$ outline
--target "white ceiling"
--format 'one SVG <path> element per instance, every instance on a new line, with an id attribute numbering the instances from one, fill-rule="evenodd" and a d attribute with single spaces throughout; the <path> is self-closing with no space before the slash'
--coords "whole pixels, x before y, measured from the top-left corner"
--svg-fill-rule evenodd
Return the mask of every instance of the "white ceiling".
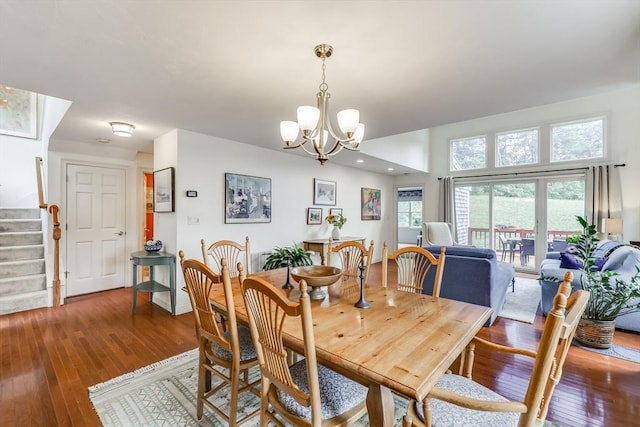
<path id="1" fill-rule="evenodd" d="M 334 56 L 327 60 L 327 82 L 332 96 L 331 114 L 348 107 L 358 108 L 367 127 L 364 141 L 430 127 L 615 90 L 640 83 L 640 0 L 374 1 L 248 1 L 0 0 L 0 82 L 74 102 L 51 140 L 98 144 L 96 138 L 112 138 L 111 145 L 151 152 L 153 139 L 176 127 L 281 151 L 280 120 L 295 120 L 296 106 L 314 103 L 321 76 L 321 62 L 314 56 L 313 47 L 321 42 L 335 46 Z M 124 139 L 111 135 L 108 121 L 124 121 L 137 125 L 133 138 Z M 389 165 L 366 157 L 363 167 L 373 170 Z M 340 154 L 330 162 L 353 161 L 355 157 Z"/>

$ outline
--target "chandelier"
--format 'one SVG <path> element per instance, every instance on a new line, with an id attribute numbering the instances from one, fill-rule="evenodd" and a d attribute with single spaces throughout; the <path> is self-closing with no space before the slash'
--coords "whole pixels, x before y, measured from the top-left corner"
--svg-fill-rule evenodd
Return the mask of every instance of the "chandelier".
<path id="1" fill-rule="evenodd" d="M 317 107 L 309 106 L 302 106 L 297 109 L 297 122 L 283 120 L 280 124 L 281 135 L 285 145 L 283 149 L 294 149 L 300 147 L 309 154 L 313 155 L 322 165 L 331 156 L 337 154 L 344 148 L 357 152 L 364 135 L 364 124 L 359 123 L 359 111 L 354 109 L 348 109 L 338 112 L 337 117 L 338 125 L 343 135 L 339 137 L 332 127 L 328 115 L 328 103 L 330 96 L 325 78 L 325 60 L 333 54 L 333 47 L 326 44 L 319 44 L 314 49 L 315 54 L 322 60 L 322 82 L 319 86 L 319 91 L 317 95 Z M 296 142 L 300 131 L 302 131 L 302 141 Z M 332 143 L 328 140 L 333 137 Z"/>

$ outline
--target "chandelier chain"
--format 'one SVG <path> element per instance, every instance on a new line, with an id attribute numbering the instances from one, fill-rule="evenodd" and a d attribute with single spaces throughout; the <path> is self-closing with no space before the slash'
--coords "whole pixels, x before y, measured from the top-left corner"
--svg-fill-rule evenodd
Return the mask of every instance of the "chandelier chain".
<path id="1" fill-rule="evenodd" d="M 328 86 L 326 82 L 325 83 L 326 75 L 326 65 L 325 63 L 326 57 L 322 57 L 322 82 L 319 86 L 319 88 L 321 92 L 325 92 L 328 90 Z"/>

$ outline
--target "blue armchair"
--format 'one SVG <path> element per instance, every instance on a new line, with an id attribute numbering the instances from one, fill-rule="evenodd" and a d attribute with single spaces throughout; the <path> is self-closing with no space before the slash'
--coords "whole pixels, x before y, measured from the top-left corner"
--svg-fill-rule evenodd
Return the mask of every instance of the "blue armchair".
<path id="1" fill-rule="evenodd" d="M 444 270 L 441 285 L 440 297 L 447 298 L 493 308 L 493 314 L 484 326 L 491 326 L 503 306 L 509 286 L 514 284 L 515 270 L 512 265 L 504 262 L 498 261 L 496 253 L 493 249 L 488 249 L 465 246 L 446 246 Z M 435 272 L 431 269 L 424 280 L 423 294 L 431 295 Z M 437 257 L 440 252 L 441 246 L 429 246 L 424 247 Z"/>

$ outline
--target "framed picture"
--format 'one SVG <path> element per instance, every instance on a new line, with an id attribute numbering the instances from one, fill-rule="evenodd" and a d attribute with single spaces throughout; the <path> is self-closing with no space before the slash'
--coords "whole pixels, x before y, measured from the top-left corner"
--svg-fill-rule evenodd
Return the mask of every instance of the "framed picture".
<path id="1" fill-rule="evenodd" d="M 343 211 L 343 209 L 341 208 L 330 208 L 330 214 L 333 215 L 342 215 Z"/>
<path id="2" fill-rule="evenodd" d="M 322 208 L 308 208 L 307 213 L 307 224 L 322 224 Z"/>
<path id="3" fill-rule="evenodd" d="M 154 212 L 174 212 L 175 207 L 174 192 L 174 167 L 170 167 L 153 172 L 154 177 L 153 188 L 153 202 Z"/>
<path id="4" fill-rule="evenodd" d="M 381 190 L 377 189 L 365 188 L 361 188 L 361 220 L 381 220 Z"/>
<path id="5" fill-rule="evenodd" d="M 314 178 L 314 205 L 323 205 L 336 206 L 336 189 L 337 185 L 335 181 L 324 180 L 320 179 Z"/>
<path id="6" fill-rule="evenodd" d="M 35 139 L 37 138 L 37 94 L 33 92 L 23 90 L 0 84 L 0 120 L 0 134 Z"/>
<path id="7" fill-rule="evenodd" d="M 225 223 L 267 223 L 271 222 L 271 200 L 272 194 L 271 179 L 267 178 L 252 176 L 229 173 L 225 173 Z"/>

